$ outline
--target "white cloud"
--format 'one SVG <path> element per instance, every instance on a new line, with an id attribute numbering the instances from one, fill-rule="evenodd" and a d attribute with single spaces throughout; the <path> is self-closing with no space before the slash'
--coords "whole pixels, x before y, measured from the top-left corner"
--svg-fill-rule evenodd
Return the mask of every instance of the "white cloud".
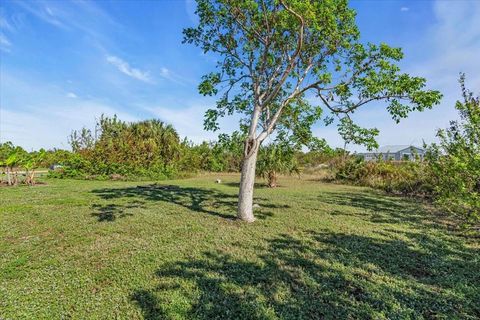
<path id="1" fill-rule="evenodd" d="M 388 114 L 379 113 L 378 109 L 362 110 L 358 115 L 362 121 L 367 121 L 378 124 L 380 131 L 379 143 L 384 144 L 407 144 L 411 143 L 421 145 L 423 140 L 430 143 L 436 140 L 435 134 L 437 129 L 447 127 L 450 120 L 456 119 L 458 114 L 454 107 L 455 101 L 462 98 L 458 81 L 460 72 L 465 72 L 467 77 L 467 87 L 478 93 L 480 86 L 480 63 L 478 63 L 480 55 L 480 1 L 435 1 L 431 4 L 435 22 L 416 40 L 412 42 L 406 52 L 406 61 L 408 65 L 405 71 L 413 75 L 426 77 L 428 88 L 439 90 L 444 96 L 440 105 L 436 106 L 432 109 L 419 113 L 413 113 L 397 125 L 388 118 Z"/>
<path id="2" fill-rule="evenodd" d="M 47 13 L 48 14 L 51 16 L 54 16 L 54 14 L 51 8 L 47 6 L 46 5 L 45 10 Z"/>
<path id="3" fill-rule="evenodd" d="M 401 7 L 400 10 L 401 12 L 405 12 L 409 11 L 409 7 Z"/>
<path id="4" fill-rule="evenodd" d="M 111 64 L 115 66 L 121 72 L 129 76 L 138 80 L 143 81 L 148 83 L 152 83 L 152 79 L 151 79 L 148 71 L 143 71 L 132 67 L 125 61 L 120 58 L 115 56 L 110 55 L 105 59 Z"/>
<path id="5" fill-rule="evenodd" d="M 167 123 L 172 124 L 181 137 L 185 137 L 197 143 L 204 141 L 215 140 L 220 133 L 230 133 L 239 129 L 239 120 L 238 116 L 229 116 L 219 120 L 220 128 L 219 132 L 205 131 L 203 127 L 204 117 L 205 112 L 208 108 L 208 103 L 195 102 L 188 107 L 176 109 L 158 106 L 144 108 L 157 117 Z"/>
<path id="6" fill-rule="evenodd" d="M 27 111 L 19 111 L 6 109 L 2 109 L 0 122 L 1 124 L 1 142 L 10 141 L 29 150 L 43 148 L 69 148 L 67 139 L 72 130 L 81 128 L 84 126 L 88 128 L 93 129 L 95 125 L 95 121 L 103 114 L 111 116 L 117 114 L 121 120 L 132 121 L 137 119 L 112 107 L 93 101 L 81 101 L 73 104 L 66 104 L 37 108 L 35 112 Z"/>
<path id="7" fill-rule="evenodd" d="M 173 72 L 169 69 L 165 67 L 162 67 L 160 70 L 160 76 L 163 78 L 172 82 L 174 82 L 181 85 L 185 85 L 185 83 L 191 83 L 191 81 L 189 81 L 186 79 Z"/>
<path id="8" fill-rule="evenodd" d="M 209 98 L 203 98 L 192 100 L 182 96 L 169 97 L 151 104 L 137 106 L 132 113 L 124 111 L 107 100 L 101 100 L 94 97 L 86 98 L 87 94 L 79 95 L 55 84 L 45 83 L 40 79 L 36 79 L 32 76 L 27 78 L 21 73 L 14 73 L 2 70 L 2 80 L 6 85 L 0 93 L 0 142 L 11 141 L 27 149 L 51 148 L 55 147 L 68 148 L 67 138 L 72 130 L 84 127 L 94 129 L 95 120 L 102 114 L 111 116 L 115 114 L 123 121 L 135 121 L 147 118 L 158 118 L 165 122 L 173 125 L 180 135 L 196 142 L 216 139 L 221 131 L 227 133 L 238 129 L 238 117 L 228 117 L 220 121 L 221 128 L 220 132 L 208 132 L 203 130 L 203 122 L 205 110 L 214 104 L 214 100 Z M 173 106 L 187 106 L 181 109 Z"/>
<path id="9" fill-rule="evenodd" d="M 429 54 L 420 60 L 416 60 L 407 71 L 427 78 L 429 87 L 440 90 L 444 96 L 441 104 L 432 110 L 422 114 L 413 116 L 405 122 L 410 123 L 409 127 L 404 128 L 408 131 L 427 131 L 424 136 L 428 142 L 435 140 L 434 136 L 437 128 L 445 128 L 450 120 L 457 118 L 457 112 L 454 108 L 455 101 L 462 98 L 458 81 L 460 72 L 466 73 L 467 87 L 478 93 L 480 86 L 480 63 L 478 63 L 480 55 L 480 1 L 457 1 L 453 2 L 443 1 L 437 1 L 432 5 L 437 22 L 429 29 L 424 38 L 419 40 L 416 54 L 421 55 L 420 51 L 428 50 Z"/>
<path id="10" fill-rule="evenodd" d="M 10 52 L 11 43 L 7 37 L 2 33 L 0 33 L 0 50 L 8 52 Z"/>
<path id="11" fill-rule="evenodd" d="M 5 16 L 4 17 L 2 12 L 0 12 L 0 29 L 7 30 L 11 32 L 15 31 L 14 30 L 13 26 L 10 24 Z"/>
<path id="12" fill-rule="evenodd" d="M 72 130 L 84 127 L 94 129 L 95 121 L 103 114 L 111 116 L 117 114 L 121 120 L 132 121 L 138 120 L 137 116 L 130 114 L 107 102 L 95 98 L 83 99 L 79 97 L 73 99 L 68 96 L 74 92 L 67 93 L 60 87 L 37 80 L 32 77 L 27 80 L 15 74 L 2 70 L 2 90 L 0 94 L 0 142 L 10 141 L 29 150 L 43 148 L 68 148 L 67 138 Z"/>
<path id="13" fill-rule="evenodd" d="M 171 74 L 170 70 L 166 69 L 168 68 L 162 67 L 161 70 L 160 75 L 163 77 L 168 79 L 171 78 Z"/>
<path id="14" fill-rule="evenodd" d="M 68 31 L 79 31 L 90 36 L 92 41 L 97 41 L 103 43 L 110 43 L 111 41 L 106 35 L 105 31 L 111 28 L 124 31 L 123 26 L 113 19 L 107 12 L 102 9 L 92 1 L 51 1 L 47 4 L 42 1 L 15 1 L 14 3 L 35 17 L 43 22 L 51 25 L 61 30 Z"/>
<path id="15" fill-rule="evenodd" d="M 64 29 L 68 29 L 68 23 L 62 20 L 61 16 L 58 11 L 55 15 L 51 8 L 43 5 L 43 3 L 37 2 L 30 2 L 28 3 L 26 2 L 19 1 L 15 3 L 39 19 L 43 21 L 56 27 Z"/>
<path id="16" fill-rule="evenodd" d="M 11 51 L 12 44 L 10 40 L 7 36 L 7 33 L 11 33 L 15 32 L 15 28 L 12 26 L 4 15 L 2 11 L 0 11 L 0 51 L 9 52 Z"/>

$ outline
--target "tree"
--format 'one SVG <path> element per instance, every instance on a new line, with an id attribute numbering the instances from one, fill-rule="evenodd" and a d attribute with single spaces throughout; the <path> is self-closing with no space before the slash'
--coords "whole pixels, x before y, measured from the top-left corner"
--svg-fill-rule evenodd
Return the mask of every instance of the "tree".
<path id="1" fill-rule="evenodd" d="M 477 223 L 480 219 L 480 97 L 474 97 L 473 93 L 465 88 L 465 77 L 462 73 L 460 81 L 464 102 L 457 101 L 455 108 L 459 111 L 460 121 L 450 121 L 450 126 L 446 129 L 440 129 L 437 133 L 440 143 L 429 146 L 426 158 L 433 172 L 434 197 L 437 203 L 447 211 L 463 218 L 470 223 Z"/>
<path id="2" fill-rule="evenodd" d="M 95 140 L 92 134 L 91 130 L 90 130 L 86 128 L 82 128 L 82 129 L 78 131 L 74 129 L 68 139 L 71 146 L 73 152 L 77 152 L 93 148 L 94 144 L 95 144 Z M 103 119 L 103 114 L 102 117 Z"/>
<path id="3" fill-rule="evenodd" d="M 35 184 L 35 171 L 44 160 L 46 155 L 46 151 L 43 149 L 41 149 L 37 152 L 33 152 L 26 154 L 25 155 L 21 162 L 22 165 L 25 169 L 25 184 L 32 186 L 36 185 Z"/>
<path id="4" fill-rule="evenodd" d="M 375 129 L 366 129 L 361 127 L 357 125 L 352 121 L 350 117 L 341 118 L 338 131 L 344 142 L 343 153 L 343 161 L 345 161 L 348 154 L 346 148 L 348 144 L 353 142 L 358 145 L 366 145 L 368 150 L 372 150 L 374 147 L 378 149 L 378 144 L 375 139 L 379 132 L 379 130 Z"/>
<path id="5" fill-rule="evenodd" d="M 23 158 L 27 155 L 27 152 L 22 148 L 18 146 L 15 148 L 11 142 L 4 143 L 0 147 L 0 166 L 4 167 L 7 178 L 7 185 L 11 186 L 18 184 L 18 176 L 17 167 L 21 162 Z"/>
<path id="6" fill-rule="evenodd" d="M 216 107 L 207 111 L 204 124 L 206 129 L 218 130 L 218 118 L 235 113 L 243 115 L 242 124 L 248 127 L 244 148 L 238 207 L 238 218 L 249 222 L 254 221 L 252 208 L 255 171 L 259 147 L 267 137 L 275 131 L 288 131 L 300 141 L 306 142 L 312 137 L 311 126 L 322 118 L 323 108 L 330 110 L 323 120 L 329 125 L 336 118 L 347 118 L 359 108 L 371 102 L 384 100 L 388 102 L 387 109 L 396 122 L 415 110 L 421 111 L 438 103 L 441 98 L 440 92 L 424 90 L 425 79 L 402 73 L 396 64 L 403 56 L 401 49 L 385 45 L 363 44 L 359 39 L 359 32 L 355 22 L 355 11 L 349 8 L 347 0 L 197 0 L 198 26 L 184 29 L 184 42 L 194 44 L 202 48 L 205 53 L 212 52 L 219 55 L 217 70 L 204 76 L 199 86 L 199 92 L 204 95 L 220 95 Z M 358 131 L 353 125 L 353 121 L 342 120 L 339 128 L 348 127 Z M 317 99 L 317 104 L 310 101 L 313 94 Z M 366 129 L 370 135 L 375 129 Z"/>
<path id="7" fill-rule="evenodd" d="M 256 170 L 257 175 L 267 180 L 268 187 L 273 188 L 277 187 L 278 174 L 283 173 L 288 174 L 299 173 L 299 170 L 295 152 L 300 150 L 295 150 L 290 144 L 282 142 L 275 142 L 277 143 L 272 143 L 262 148 L 259 153 L 259 158 Z"/>
<path id="8" fill-rule="evenodd" d="M 1 170 L 5 173 L 7 180 L 7 185 L 11 185 L 11 178 L 9 169 L 9 165 L 7 165 L 7 160 L 12 152 L 15 148 L 12 142 L 8 141 L 4 143 L 0 143 L 0 165 L 3 169 Z"/>
<path id="9" fill-rule="evenodd" d="M 97 123 L 95 137 L 94 139 L 91 130 L 85 128 L 79 131 L 73 131 L 69 139 L 75 154 L 80 155 L 71 159 L 75 163 L 71 163 L 71 167 L 88 174 L 95 175 L 109 175 L 116 174 L 133 176 L 146 174 L 158 176 L 169 175 L 180 157 L 181 146 L 178 134 L 172 126 L 155 119 L 133 122 L 124 122 L 115 116 L 109 117 L 102 115 Z"/>

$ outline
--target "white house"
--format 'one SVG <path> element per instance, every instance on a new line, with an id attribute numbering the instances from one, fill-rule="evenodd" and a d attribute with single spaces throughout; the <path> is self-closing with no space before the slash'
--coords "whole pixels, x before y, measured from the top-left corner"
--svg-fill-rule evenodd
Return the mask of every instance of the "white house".
<path id="1" fill-rule="evenodd" d="M 371 152 L 363 153 L 358 155 L 363 156 L 366 161 L 373 161 L 377 160 L 381 158 L 384 160 L 394 160 L 398 161 L 403 160 L 408 160 L 423 159 L 425 154 L 425 150 L 421 148 L 415 146 L 409 145 L 390 145 L 386 146 L 383 146 Z"/>

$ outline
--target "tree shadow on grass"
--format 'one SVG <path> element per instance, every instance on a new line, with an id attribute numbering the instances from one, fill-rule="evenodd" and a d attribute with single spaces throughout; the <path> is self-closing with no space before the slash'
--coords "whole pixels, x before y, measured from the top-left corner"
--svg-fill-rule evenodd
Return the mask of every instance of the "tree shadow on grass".
<path id="1" fill-rule="evenodd" d="M 128 204 L 124 205 L 118 204 L 113 203 L 105 205 L 98 204 L 94 204 L 90 207 L 94 210 L 91 215 L 97 217 L 98 221 L 101 222 L 110 221 L 108 222 L 114 221 L 118 218 L 121 218 L 134 215 L 130 212 L 126 212 L 131 209 L 140 208 L 144 208 L 143 202 L 139 201 L 133 201 Z"/>
<path id="2" fill-rule="evenodd" d="M 367 216 L 371 222 L 380 223 L 403 223 L 408 222 L 412 224 L 423 225 L 427 216 L 425 210 L 418 201 L 392 196 L 388 196 L 372 191 L 367 191 L 357 192 L 353 191 L 349 193 L 326 192 L 319 195 L 319 200 L 324 203 L 337 206 L 332 212 L 333 215 Z M 362 212 L 351 212 L 351 210 L 344 211 L 338 208 L 340 206 L 359 209 Z M 431 218 L 434 215 L 427 215 Z"/>
<path id="3" fill-rule="evenodd" d="M 198 258 L 164 264 L 156 273 L 160 284 L 154 288 L 142 288 L 133 292 L 131 298 L 141 309 L 145 319 L 308 319 L 361 319 L 384 318 L 412 319 L 425 318 L 477 318 L 480 314 L 480 294 L 477 286 L 480 280 L 478 273 L 480 267 L 479 252 L 468 248 L 459 243 L 449 244 L 427 236 L 420 243 L 415 237 L 411 237 L 411 242 L 406 242 L 391 234 L 389 238 L 380 237 L 376 238 L 347 234 L 336 234 L 324 232 L 306 232 L 300 237 L 281 235 L 267 241 L 266 247 L 255 249 L 257 256 L 249 261 L 224 252 L 206 252 Z"/>
<path id="4" fill-rule="evenodd" d="M 190 187 L 185 187 L 174 185 L 148 184 L 150 185 L 140 185 L 135 187 L 119 188 L 106 188 L 93 190 L 92 193 L 105 200 L 119 199 L 123 198 L 140 200 L 145 203 L 150 202 L 163 202 L 172 203 L 183 207 L 195 212 L 207 214 L 231 220 L 235 219 L 238 197 L 235 195 L 227 194 L 215 189 L 209 189 Z M 276 205 L 268 202 L 263 198 L 256 197 L 254 201 L 260 205 L 259 209 L 255 211 L 255 216 L 260 219 L 265 219 L 270 216 L 273 216 L 273 212 L 267 209 L 279 209 L 289 207 L 284 205 Z M 120 205 L 115 205 L 120 208 L 113 208 L 119 211 L 123 209 Z"/>

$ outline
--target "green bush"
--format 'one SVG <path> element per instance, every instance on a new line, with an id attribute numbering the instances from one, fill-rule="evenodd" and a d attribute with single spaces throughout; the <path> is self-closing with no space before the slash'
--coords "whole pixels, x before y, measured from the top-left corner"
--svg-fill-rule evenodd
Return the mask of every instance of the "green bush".
<path id="1" fill-rule="evenodd" d="M 335 175 L 336 180 L 381 189 L 391 193 L 427 197 L 433 200 L 441 209 L 462 219 L 468 224 L 477 224 L 480 220 L 480 97 L 476 97 L 465 88 L 463 74 L 460 80 L 464 101 L 455 103 L 460 115 L 460 121 L 451 121 L 448 128 L 437 132 L 440 143 L 426 146 L 427 150 L 425 161 L 418 161 L 414 162 L 406 161 L 397 162 L 393 161 L 383 161 L 365 162 L 361 159 L 350 156 L 346 158 L 338 157 L 331 159 L 330 163 Z"/>
<path id="2" fill-rule="evenodd" d="M 60 163 L 63 167 L 59 170 L 49 173 L 53 177 L 100 179 L 108 179 L 113 177 L 117 179 L 140 179 L 144 178 L 157 179 L 164 179 L 176 177 L 178 173 L 178 164 L 182 146 L 177 133 L 173 127 L 157 120 L 149 120 L 131 123 L 123 122 L 116 117 L 110 118 L 102 116 L 97 124 L 98 132 L 98 138 L 94 139 L 90 130 L 85 128 L 79 131 L 74 131 L 70 137 L 70 143 L 74 152 L 63 159 Z"/>
<path id="3" fill-rule="evenodd" d="M 297 160 L 295 156 L 296 149 L 287 143 L 277 142 L 261 147 L 259 152 L 256 170 L 257 175 L 267 180 L 267 185 L 272 188 L 277 187 L 278 174 L 290 174 L 299 172 Z"/>
<path id="4" fill-rule="evenodd" d="M 430 197 L 432 190 L 431 177 L 429 169 L 426 163 L 406 161 L 399 162 L 389 161 L 377 161 L 365 162 L 362 158 L 350 156 L 345 159 L 335 159 L 331 164 L 337 180 L 349 182 L 355 184 L 367 186 L 374 188 L 381 189 L 387 192 L 412 196 Z"/>
<path id="5" fill-rule="evenodd" d="M 181 142 L 175 129 L 171 126 L 157 120 L 148 120 L 131 123 L 124 122 L 115 117 L 111 118 L 102 116 L 97 124 L 98 131 L 95 138 L 91 131 L 85 128 L 78 131 L 73 131 L 69 139 L 73 152 L 68 154 L 57 152 L 50 155 L 49 163 L 62 164 L 62 169 L 50 173 L 50 177 L 93 179 L 109 179 L 109 178 L 134 180 L 141 179 L 167 179 L 186 175 L 200 171 L 221 172 L 239 172 L 241 163 L 241 156 L 243 152 L 243 135 L 237 131 L 230 135 L 222 134 L 216 142 L 206 142 L 196 145 L 186 139 Z"/>
<path id="6" fill-rule="evenodd" d="M 480 221 L 480 97 L 474 97 L 472 93 L 465 88 L 464 75 L 460 79 L 464 102 L 457 101 L 455 108 L 459 111 L 460 121 L 451 121 L 449 128 L 436 132 L 440 142 L 429 147 L 427 155 L 427 160 L 434 177 L 434 195 L 436 203 L 448 212 L 464 218 L 467 223 L 476 223 Z"/>

